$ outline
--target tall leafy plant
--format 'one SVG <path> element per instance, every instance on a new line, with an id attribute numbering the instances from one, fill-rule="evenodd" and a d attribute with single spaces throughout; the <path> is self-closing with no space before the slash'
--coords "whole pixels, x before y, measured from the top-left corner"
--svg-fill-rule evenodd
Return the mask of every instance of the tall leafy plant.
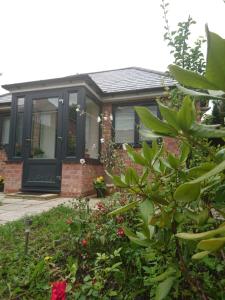
<path id="1" fill-rule="evenodd" d="M 205 70 L 205 60 L 204 55 L 202 50 L 202 46 L 205 42 L 205 39 L 203 37 L 199 36 L 192 46 L 190 42 L 191 33 L 191 29 L 192 25 L 196 24 L 196 23 L 191 16 L 188 16 L 188 20 L 178 23 L 176 30 L 171 30 L 170 28 L 168 16 L 169 2 L 162 0 L 161 5 L 163 12 L 163 16 L 165 24 L 164 27 L 165 31 L 164 35 L 164 39 L 167 43 L 168 47 L 171 49 L 170 52 L 173 56 L 175 64 L 183 68 L 194 71 L 198 72 L 201 74 L 203 74 Z"/>
<path id="2" fill-rule="evenodd" d="M 142 173 L 138 174 L 134 168 L 128 168 L 119 176 L 112 176 L 115 184 L 119 187 L 127 190 L 135 198 L 128 205 L 111 212 L 111 216 L 136 208 L 138 221 L 136 227 L 123 229 L 131 241 L 146 250 L 145 254 L 152 259 L 153 255 L 163 259 L 157 259 L 158 268 L 162 273 L 154 274 L 151 266 L 146 268 L 145 284 L 155 290 L 154 295 L 156 300 L 163 299 L 169 294 L 174 298 L 181 295 L 180 299 L 187 295 L 186 285 L 190 286 L 193 293 L 189 291 L 190 299 L 212 299 L 215 295 L 211 285 L 210 289 L 204 274 L 206 270 L 202 267 L 209 257 L 219 262 L 222 267 L 217 280 L 219 287 L 216 297 L 222 298 L 224 294 L 223 289 L 224 268 L 225 226 L 225 204 L 224 200 L 225 190 L 225 147 L 216 150 L 203 142 L 209 138 L 225 138 L 225 129 L 215 125 L 207 125 L 198 123 L 195 102 L 188 95 L 183 99 L 182 106 L 178 110 L 170 108 L 158 102 L 162 120 L 158 119 L 147 109 L 143 107 L 136 107 L 135 109 L 146 129 L 142 130 L 141 134 L 153 140 L 152 147 L 143 142 L 141 153 L 137 153 L 133 148 L 127 145 L 126 149 L 131 160 L 142 167 Z M 224 80 L 225 69 L 224 58 L 218 55 L 224 53 L 224 40 L 212 33 L 208 32 L 209 45 L 206 72 L 204 76 L 196 74 L 191 71 L 184 70 L 177 66 L 169 67 L 176 79 L 192 87 L 219 90 L 225 91 Z M 176 139 L 179 150 L 179 155 L 168 152 L 163 142 L 158 144 L 159 137 L 163 141 L 165 137 Z M 198 164 L 189 164 L 189 153 L 194 147 L 203 154 Z M 217 66 L 218 74 L 212 77 Z M 197 91 L 191 91 L 192 96 Z M 221 58 L 220 65 L 217 61 Z M 211 279 L 214 273 L 210 273 Z"/>

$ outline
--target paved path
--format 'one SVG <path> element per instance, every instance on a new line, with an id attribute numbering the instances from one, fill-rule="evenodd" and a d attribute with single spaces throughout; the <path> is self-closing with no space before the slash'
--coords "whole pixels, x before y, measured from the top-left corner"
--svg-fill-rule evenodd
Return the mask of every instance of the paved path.
<path id="1" fill-rule="evenodd" d="M 0 193 L 0 225 L 12 221 L 17 220 L 29 215 L 33 215 L 41 213 L 49 210 L 52 208 L 57 206 L 61 204 L 68 203 L 73 199 L 69 198 L 59 198 L 48 200 L 34 200 L 20 199 L 6 198 L 3 193 Z"/>
<path id="2" fill-rule="evenodd" d="M 54 199 L 48 200 L 18 199 L 10 198 L 6 198 L 4 194 L 0 192 L 0 225 L 23 218 L 23 217 L 32 215 L 39 214 L 48 210 L 61 204 L 71 205 L 77 200 L 70 198 L 61 198 L 59 197 Z M 91 209 L 95 208 L 96 203 L 101 200 L 92 198 L 89 205 Z"/>

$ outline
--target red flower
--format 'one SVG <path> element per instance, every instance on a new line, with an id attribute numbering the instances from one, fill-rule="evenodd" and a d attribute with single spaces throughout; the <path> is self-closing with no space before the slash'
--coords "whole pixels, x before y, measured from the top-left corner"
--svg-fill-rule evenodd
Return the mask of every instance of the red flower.
<path id="1" fill-rule="evenodd" d="M 85 247 L 87 246 L 87 240 L 86 239 L 82 239 L 81 242 L 82 246 Z"/>
<path id="2" fill-rule="evenodd" d="M 125 234 L 124 229 L 123 231 L 123 227 L 122 229 L 121 227 L 117 229 L 117 235 L 121 237 L 123 237 Z"/>
<path id="3" fill-rule="evenodd" d="M 73 223 L 73 220 L 70 218 L 66 220 L 66 223 L 69 225 Z"/>
<path id="4" fill-rule="evenodd" d="M 51 300 L 66 300 L 66 282 L 64 281 L 60 281 L 56 282 L 53 282 L 52 287 L 52 289 Z"/>

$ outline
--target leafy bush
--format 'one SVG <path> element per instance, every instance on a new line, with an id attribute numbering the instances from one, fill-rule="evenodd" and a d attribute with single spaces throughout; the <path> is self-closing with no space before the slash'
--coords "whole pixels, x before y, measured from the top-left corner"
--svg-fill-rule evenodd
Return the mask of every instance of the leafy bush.
<path id="1" fill-rule="evenodd" d="M 224 200 L 225 186 L 225 148 L 220 148 L 216 150 L 206 140 L 210 138 L 225 138 L 225 129 L 218 126 L 206 125 L 197 122 L 197 113 L 194 101 L 186 95 L 179 110 L 171 109 L 158 102 L 162 120 L 158 119 L 147 109 L 143 107 L 136 107 L 136 111 L 146 129 L 141 131 L 143 135 L 153 140 L 152 147 L 144 142 L 141 153 L 137 153 L 131 146 L 126 146 L 127 153 L 134 163 L 141 165 L 143 169 L 142 174 L 138 174 L 134 168 L 127 168 L 121 176 L 111 176 L 118 187 L 126 189 L 128 193 L 133 194 L 134 200 L 126 206 L 111 212 L 111 216 L 123 213 L 137 207 L 142 221 L 128 229 L 125 225 L 124 230 L 130 241 L 146 249 L 147 254 L 154 263 L 149 267 L 145 267 L 145 285 L 152 287 L 149 294 L 157 299 L 221 299 L 225 298 L 224 284 L 225 256 L 224 252 L 225 240 L 225 204 Z M 175 65 L 169 69 L 181 83 L 194 87 L 225 90 L 224 85 L 224 59 L 218 54 L 224 54 L 225 41 L 213 33 L 208 32 L 209 50 L 205 76 L 198 75 L 190 71 L 183 70 Z M 176 139 L 180 154 L 169 153 L 162 143 L 156 142 L 165 137 Z M 184 90 L 194 95 L 200 92 Z M 218 69 L 218 59 L 220 63 Z"/>

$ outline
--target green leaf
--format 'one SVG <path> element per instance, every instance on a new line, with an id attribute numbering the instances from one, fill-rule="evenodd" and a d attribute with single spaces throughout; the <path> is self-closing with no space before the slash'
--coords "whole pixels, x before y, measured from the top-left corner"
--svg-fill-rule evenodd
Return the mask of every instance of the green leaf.
<path id="1" fill-rule="evenodd" d="M 154 115 L 151 111 L 144 107 L 135 107 L 135 109 L 141 121 L 144 125 L 147 128 L 151 130 L 157 134 L 169 136 L 175 136 L 177 133 L 177 131 L 172 127 L 168 124 L 163 122 L 156 117 Z"/>
<path id="2" fill-rule="evenodd" d="M 178 159 L 170 153 L 169 153 L 167 157 L 167 160 L 170 165 L 173 169 L 178 169 L 180 165 L 180 160 Z"/>
<path id="3" fill-rule="evenodd" d="M 131 146 L 127 145 L 126 148 L 128 155 L 131 159 L 134 162 L 143 166 L 146 166 L 148 163 L 148 161 L 140 154 L 135 151 Z"/>
<path id="4" fill-rule="evenodd" d="M 154 155 L 152 148 L 145 142 L 144 143 L 143 141 L 142 146 L 143 155 L 148 162 L 151 163 L 152 159 L 153 159 Z"/>
<path id="5" fill-rule="evenodd" d="M 216 153 L 215 158 L 216 162 L 220 163 L 221 162 L 224 160 L 225 160 L 225 148 L 221 149 Z"/>
<path id="6" fill-rule="evenodd" d="M 165 298 L 169 293 L 171 289 L 176 278 L 174 277 L 170 277 L 166 279 L 157 286 L 156 291 L 156 295 L 155 300 L 160 300 L 165 299 Z"/>
<path id="7" fill-rule="evenodd" d="M 225 40 L 215 33 L 209 31 L 207 27 L 206 28 L 207 38 L 208 42 L 207 61 L 205 77 L 211 82 L 215 84 L 218 88 L 220 90 L 221 90 L 225 91 Z"/>
<path id="8" fill-rule="evenodd" d="M 224 234 L 225 232 L 225 225 L 213 230 L 200 233 L 178 233 L 175 235 L 179 238 L 190 240 L 197 240 L 209 238 L 219 234 Z"/>
<path id="9" fill-rule="evenodd" d="M 124 213 L 133 208 L 137 206 L 140 201 L 139 200 L 135 200 L 137 201 L 134 201 L 130 203 L 115 210 L 109 213 L 108 216 L 112 216 Z"/>
<path id="10" fill-rule="evenodd" d="M 211 252 L 207 251 L 201 251 L 203 252 L 199 252 L 193 255 L 192 258 L 193 259 L 197 260 L 200 259 L 204 258 L 206 256 Z"/>
<path id="11" fill-rule="evenodd" d="M 126 183 L 123 181 L 122 180 L 120 176 L 115 175 L 111 177 L 114 183 L 117 187 L 126 188 L 128 187 Z"/>
<path id="12" fill-rule="evenodd" d="M 186 96 L 183 101 L 181 108 L 178 113 L 178 120 L 180 128 L 184 131 L 188 131 L 192 125 L 193 125 L 196 120 L 196 111 L 194 103 L 189 96 Z"/>
<path id="13" fill-rule="evenodd" d="M 182 143 L 180 150 L 180 162 L 183 163 L 186 161 L 190 152 L 190 148 L 189 145 L 185 144 L 187 143 Z"/>
<path id="14" fill-rule="evenodd" d="M 137 185 L 139 181 L 139 177 L 135 169 L 129 167 L 129 169 L 128 167 L 125 173 L 125 178 L 126 184 L 130 186 L 131 185 Z"/>
<path id="15" fill-rule="evenodd" d="M 153 202 L 149 199 L 147 199 L 145 200 L 139 204 L 139 210 L 141 214 L 143 220 L 146 226 L 150 225 L 149 224 L 149 221 L 153 214 L 154 210 Z"/>
<path id="16" fill-rule="evenodd" d="M 151 284 L 154 283 L 163 281 L 172 275 L 173 275 L 178 271 L 175 268 L 171 267 L 169 267 L 166 271 L 161 274 L 157 276 L 152 278 L 152 277 L 147 279 L 146 282 Z"/>
<path id="17" fill-rule="evenodd" d="M 223 171 L 224 171 L 225 167 L 225 161 L 223 161 L 211 170 L 203 175 L 189 182 L 189 184 L 198 183 L 202 181 L 206 180 L 214 176 Z"/>
<path id="18" fill-rule="evenodd" d="M 214 200 L 216 203 L 218 208 L 218 205 L 222 207 L 222 208 L 224 207 L 225 191 L 225 184 L 221 185 L 220 185 L 216 192 Z"/>
<path id="19" fill-rule="evenodd" d="M 178 130 L 179 132 L 180 128 L 178 121 L 178 112 L 166 106 L 159 102 L 158 103 L 160 111 L 161 114 L 163 118 L 166 122 L 177 130 Z"/>
<path id="20" fill-rule="evenodd" d="M 212 99 L 220 100 L 224 100 L 223 96 L 222 98 L 221 95 L 222 97 L 221 91 L 216 92 L 215 90 L 213 94 L 209 92 L 210 93 L 197 92 L 197 91 L 186 88 L 185 88 L 182 86 L 178 84 L 177 85 L 178 89 L 184 93 L 185 94 L 187 94 L 191 96 L 198 97 L 199 100 L 199 97 L 206 97 Z"/>
<path id="21" fill-rule="evenodd" d="M 205 89 L 216 90 L 220 90 L 215 84 L 208 81 L 205 77 L 198 74 L 192 71 L 182 69 L 181 67 L 174 65 L 169 65 L 169 67 L 168 67 L 171 74 L 179 83 L 185 86 L 193 88 Z"/>
<path id="22" fill-rule="evenodd" d="M 200 184 L 199 182 L 195 183 L 189 182 L 181 185 L 177 188 L 174 194 L 174 198 L 177 202 L 186 203 L 192 202 L 197 200 L 200 194 Z"/>
<path id="23" fill-rule="evenodd" d="M 126 227 L 123 228 L 126 235 L 130 240 L 131 241 L 136 244 L 140 246 L 147 247 L 151 246 L 150 245 L 150 244 L 149 240 L 145 239 L 141 239 L 136 236 L 133 232 Z"/>
<path id="24" fill-rule="evenodd" d="M 215 128 L 215 126 L 206 125 L 202 124 L 194 123 L 190 129 L 189 133 L 193 135 L 194 137 L 203 138 L 221 138 L 225 137 L 225 130 L 223 129 L 219 129 Z M 218 128 L 218 125 L 217 126 Z"/>
<path id="25" fill-rule="evenodd" d="M 199 177 L 203 175 L 211 170 L 215 167 L 215 163 L 211 162 L 207 162 L 197 167 L 192 168 L 188 170 L 188 175 L 191 177 L 195 177 L 193 178 Z"/>
<path id="26" fill-rule="evenodd" d="M 141 136 L 150 140 L 156 140 L 164 136 L 162 135 L 153 133 L 151 130 L 141 129 L 139 132 Z"/>
<path id="27" fill-rule="evenodd" d="M 185 214 L 187 218 L 191 219 L 192 220 L 196 223 L 200 225 L 201 225 L 205 224 L 209 217 L 209 213 L 207 208 L 206 208 L 199 212 L 199 213 L 188 210 L 186 210 Z"/>
<path id="28" fill-rule="evenodd" d="M 225 237 L 219 237 L 221 238 L 216 238 L 205 240 L 200 241 L 197 246 L 197 248 L 203 250 L 213 252 L 211 251 L 216 251 L 224 247 L 225 245 Z"/>

